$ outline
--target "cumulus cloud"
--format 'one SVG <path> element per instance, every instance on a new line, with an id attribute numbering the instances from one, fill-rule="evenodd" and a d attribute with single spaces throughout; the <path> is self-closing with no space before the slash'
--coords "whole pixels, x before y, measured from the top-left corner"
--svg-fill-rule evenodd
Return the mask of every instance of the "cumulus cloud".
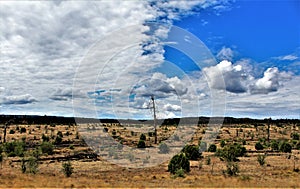
<path id="1" fill-rule="evenodd" d="M 280 81 L 284 80 L 288 80 L 291 79 L 291 74 L 286 72 L 280 72 L 277 67 L 271 67 L 273 68 L 268 68 L 264 73 L 263 77 L 257 80 L 254 85 L 251 86 L 251 93 L 267 93 L 277 91 L 280 86 Z"/>
<path id="2" fill-rule="evenodd" d="M 204 72 L 207 77 L 210 87 L 217 89 L 224 90 L 235 93 L 242 93 L 247 91 L 247 80 L 251 79 L 251 78 L 248 74 L 244 72 L 241 65 L 234 65 L 230 62 L 226 60 L 224 60 L 219 63 L 219 64 L 215 66 L 209 67 L 203 69 Z M 223 86 L 221 80 L 224 79 L 225 85 L 226 86 Z"/>
<path id="3" fill-rule="evenodd" d="M 170 103 L 166 104 L 165 104 L 163 108 L 164 108 L 164 110 L 171 112 L 176 111 L 180 111 L 181 110 L 181 106 L 173 104 L 168 104 Z"/>
<path id="4" fill-rule="evenodd" d="M 246 60 L 240 61 L 234 64 L 228 61 L 224 60 L 219 63 L 218 65 L 209 67 L 202 69 L 207 77 L 210 87 L 221 90 L 225 90 L 232 93 L 242 93 L 249 92 L 252 94 L 266 94 L 277 91 L 279 87 L 281 87 L 283 82 L 291 79 L 293 75 L 289 72 L 281 71 L 276 67 L 267 68 L 262 77 L 263 78 L 256 77 L 252 75 L 254 68 L 248 64 Z M 220 81 L 224 78 L 225 86 L 223 86 Z"/>
<path id="5" fill-rule="evenodd" d="M 5 96 L 3 99 L 2 103 L 6 105 L 13 104 L 29 104 L 34 102 L 38 102 L 37 101 L 33 96 L 29 94 L 24 94 L 26 95 L 21 95 L 9 96 Z"/>

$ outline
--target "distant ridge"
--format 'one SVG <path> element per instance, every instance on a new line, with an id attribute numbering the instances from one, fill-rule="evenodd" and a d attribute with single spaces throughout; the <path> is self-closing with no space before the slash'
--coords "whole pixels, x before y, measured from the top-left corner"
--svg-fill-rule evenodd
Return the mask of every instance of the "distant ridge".
<path id="1" fill-rule="evenodd" d="M 105 123 L 128 124 L 152 124 L 154 120 L 149 120 L 117 119 L 106 119 L 84 118 L 64 117 L 58 116 L 54 116 L 22 115 L 0 115 L 0 124 L 5 124 L 9 122 L 16 124 L 56 124 L 73 125 L 77 123 Z M 213 118 L 205 117 L 185 117 L 183 118 L 177 118 L 161 119 L 157 121 L 163 125 L 169 125 L 188 124 L 194 124 L 196 123 L 201 124 L 205 124 L 209 123 L 210 119 L 216 120 L 220 122 L 223 121 L 223 124 L 263 124 L 268 123 L 268 121 L 272 124 L 287 123 L 300 125 L 300 119 L 278 119 L 274 120 L 264 119 L 240 118 L 228 117 L 211 117 Z"/>

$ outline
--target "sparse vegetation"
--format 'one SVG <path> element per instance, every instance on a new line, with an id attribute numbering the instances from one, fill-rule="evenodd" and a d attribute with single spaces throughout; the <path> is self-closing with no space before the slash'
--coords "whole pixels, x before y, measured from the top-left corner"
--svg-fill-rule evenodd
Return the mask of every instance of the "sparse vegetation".
<path id="1" fill-rule="evenodd" d="M 266 155 L 258 155 L 257 159 L 258 163 L 262 166 L 266 163 L 265 162 Z"/>
<path id="2" fill-rule="evenodd" d="M 69 161 L 62 164 L 62 168 L 63 166 L 62 170 L 66 177 L 70 177 L 73 173 L 73 169 L 74 169 L 72 166 L 71 162 Z"/>
<path id="3" fill-rule="evenodd" d="M 42 153 L 50 155 L 52 155 L 54 150 L 52 143 L 48 142 L 42 142 L 40 146 Z"/>

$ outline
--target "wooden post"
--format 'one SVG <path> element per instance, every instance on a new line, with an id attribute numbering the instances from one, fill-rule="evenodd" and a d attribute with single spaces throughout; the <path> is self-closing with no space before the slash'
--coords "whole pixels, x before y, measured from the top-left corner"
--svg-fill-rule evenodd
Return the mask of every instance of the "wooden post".
<path id="1" fill-rule="evenodd" d="M 268 123 L 267 135 L 268 133 L 267 137 L 267 141 L 269 142 L 270 138 L 270 124 L 271 118 L 269 118 L 268 121 L 267 125 Z"/>
<path id="2" fill-rule="evenodd" d="M 153 112 L 154 124 L 154 130 L 155 140 L 155 144 L 157 144 L 157 133 L 156 118 L 156 110 L 154 96 L 152 95 L 151 97 L 153 109 L 154 114 Z"/>

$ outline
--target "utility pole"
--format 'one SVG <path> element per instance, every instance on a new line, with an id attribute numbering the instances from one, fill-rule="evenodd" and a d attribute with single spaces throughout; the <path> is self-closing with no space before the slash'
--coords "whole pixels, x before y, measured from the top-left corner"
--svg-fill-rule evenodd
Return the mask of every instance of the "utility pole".
<path id="1" fill-rule="evenodd" d="M 155 140 L 155 144 L 157 144 L 157 133 L 156 118 L 156 110 L 154 97 L 155 96 L 151 95 L 152 106 L 153 108 L 153 112 L 154 126 L 154 130 Z"/>
<path id="2" fill-rule="evenodd" d="M 267 127 L 268 125 L 267 131 L 268 136 L 267 134 L 267 140 L 269 143 L 270 137 L 270 126 L 271 118 L 269 118 L 267 122 Z"/>

